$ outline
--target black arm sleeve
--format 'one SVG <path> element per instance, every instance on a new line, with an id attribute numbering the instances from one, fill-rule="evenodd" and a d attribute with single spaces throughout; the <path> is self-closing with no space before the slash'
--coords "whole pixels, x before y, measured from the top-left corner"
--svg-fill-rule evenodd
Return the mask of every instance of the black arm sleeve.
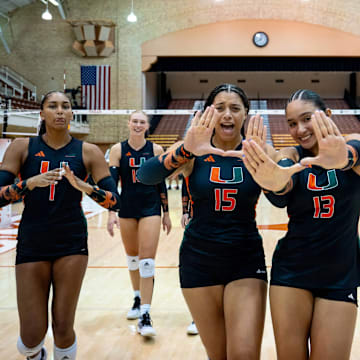
<path id="1" fill-rule="evenodd" d="M 120 174 L 120 168 L 116 166 L 113 166 L 109 167 L 109 168 L 111 176 L 113 179 L 117 187 L 118 183 Z"/>
<path id="2" fill-rule="evenodd" d="M 267 198 L 274 206 L 282 208 L 287 207 L 288 203 L 289 192 L 287 192 L 284 194 L 280 194 L 276 193 L 269 191 L 264 190 L 264 193 Z M 285 159 L 281 159 L 277 164 L 283 167 L 287 167 L 292 166 L 295 162 L 290 159 L 286 158 Z M 296 183 L 298 178 L 298 174 L 297 173 L 292 176 L 291 181 L 291 188 L 289 191 L 295 186 Z M 279 193 L 283 192 L 279 191 Z"/>
<path id="3" fill-rule="evenodd" d="M 93 192 L 89 196 L 100 205 L 109 210 L 115 211 L 119 211 L 121 206 L 120 201 L 120 197 L 117 190 L 116 184 L 111 176 L 107 176 L 99 181 L 93 188 Z"/>
<path id="4" fill-rule="evenodd" d="M 11 203 L 19 200 L 23 198 L 29 191 L 26 185 L 26 180 L 20 182 L 15 184 L 14 182 L 15 176 L 14 174 L 8 171 L 4 170 L 0 170 L 0 208 L 5 206 Z"/>
<path id="5" fill-rule="evenodd" d="M 192 159 L 193 155 L 186 150 L 182 144 L 179 147 L 167 153 L 157 156 L 151 158 L 144 163 L 139 169 L 136 173 L 137 179 L 142 183 L 148 185 L 154 185 L 159 183 L 174 172 L 179 167 Z"/>
<path id="6" fill-rule="evenodd" d="M 159 184 L 157 184 L 158 191 L 159 191 L 162 208 L 164 213 L 167 212 L 169 212 L 168 201 L 168 194 L 166 185 L 165 181 L 163 181 Z"/>

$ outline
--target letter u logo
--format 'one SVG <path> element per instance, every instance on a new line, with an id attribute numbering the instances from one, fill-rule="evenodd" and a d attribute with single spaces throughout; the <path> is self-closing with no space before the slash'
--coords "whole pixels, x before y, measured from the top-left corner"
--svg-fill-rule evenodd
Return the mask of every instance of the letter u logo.
<path id="1" fill-rule="evenodd" d="M 242 183 L 243 181 L 243 175 L 242 168 L 240 167 L 234 167 L 233 170 L 233 177 L 230 181 L 230 179 L 221 179 L 220 172 L 220 167 L 211 167 L 210 178 L 210 182 L 214 183 L 229 184 L 235 184 Z"/>
<path id="2" fill-rule="evenodd" d="M 146 158 L 144 157 L 140 157 L 140 159 L 139 164 L 136 164 L 135 159 L 134 157 L 130 157 L 129 160 L 129 166 L 132 168 L 137 168 L 141 166 L 146 160 Z"/>
<path id="3" fill-rule="evenodd" d="M 336 171 L 333 169 L 327 171 L 328 184 L 324 186 L 318 186 L 317 183 L 317 177 L 315 174 L 311 173 L 308 174 L 308 178 L 307 187 L 310 190 L 315 191 L 319 191 L 328 190 L 334 188 L 338 186 L 338 180 L 336 175 Z"/>

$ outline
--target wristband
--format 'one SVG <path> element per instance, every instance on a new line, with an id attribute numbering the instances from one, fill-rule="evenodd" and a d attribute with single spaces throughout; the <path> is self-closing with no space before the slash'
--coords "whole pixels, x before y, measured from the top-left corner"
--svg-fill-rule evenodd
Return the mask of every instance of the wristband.
<path id="1" fill-rule="evenodd" d="M 354 147 L 348 144 L 346 145 L 348 152 L 348 162 L 346 166 L 340 169 L 340 170 L 345 171 L 349 170 L 354 167 L 354 166 L 357 162 L 358 158 L 358 156 L 357 152 Z"/>

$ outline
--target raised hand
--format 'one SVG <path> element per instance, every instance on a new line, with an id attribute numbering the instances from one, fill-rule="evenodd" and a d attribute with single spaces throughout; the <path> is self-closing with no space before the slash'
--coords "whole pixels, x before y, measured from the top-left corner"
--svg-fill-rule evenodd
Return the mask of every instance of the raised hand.
<path id="1" fill-rule="evenodd" d="M 206 110 L 202 114 L 198 111 L 193 118 L 192 123 L 185 136 L 184 141 L 184 148 L 188 151 L 197 156 L 201 156 L 210 153 L 218 155 L 224 155 L 225 151 L 221 149 L 216 148 L 211 145 L 211 139 L 213 132 L 217 119 L 216 110 L 212 104 L 211 106 L 206 108 Z"/>
<path id="2" fill-rule="evenodd" d="M 266 126 L 263 125 L 263 119 L 258 113 L 250 118 L 246 133 L 246 141 L 251 141 L 249 140 L 256 142 L 266 153 Z M 224 156 L 231 157 L 238 157 L 243 158 L 243 150 L 227 150 Z"/>
<path id="3" fill-rule="evenodd" d="M 263 150 L 256 142 L 244 140 L 243 145 L 243 150 L 244 154 L 243 159 L 245 165 L 255 181 L 263 188 L 275 192 L 282 191 L 289 182 L 292 175 L 306 168 L 298 163 L 289 167 L 282 167 L 275 163 Z"/>
<path id="4" fill-rule="evenodd" d="M 267 127 L 263 123 L 263 118 L 259 115 L 261 114 L 256 114 L 250 118 L 246 134 L 246 140 L 251 140 L 256 142 L 261 148 L 265 150 L 266 140 L 266 133 Z"/>
<path id="5" fill-rule="evenodd" d="M 303 158 L 300 162 L 303 166 L 310 165 L 317 165 L 326 169 L 333 169 L 342 168 L 346 166 L 348 162 L 348 154 L 344 137 L 341 134 L 334 122 L 322 111 L 316 111 L 312 116 L 311 120 L 312 122 L 313 128 L 318 144 L 318 156 Z"/>

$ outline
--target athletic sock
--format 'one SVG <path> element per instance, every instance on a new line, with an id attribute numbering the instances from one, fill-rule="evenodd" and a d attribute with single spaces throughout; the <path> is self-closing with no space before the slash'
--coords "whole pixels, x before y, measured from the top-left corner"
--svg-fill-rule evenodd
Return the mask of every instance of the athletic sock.
<path id="1" fill-rule="evenodd" d="M 151 305 L 149 304 L 142 304 L 140 308 L 140 311 L 141 315 L 145 314 L 146 312 L 150 313 L 150 309 Z"/>

